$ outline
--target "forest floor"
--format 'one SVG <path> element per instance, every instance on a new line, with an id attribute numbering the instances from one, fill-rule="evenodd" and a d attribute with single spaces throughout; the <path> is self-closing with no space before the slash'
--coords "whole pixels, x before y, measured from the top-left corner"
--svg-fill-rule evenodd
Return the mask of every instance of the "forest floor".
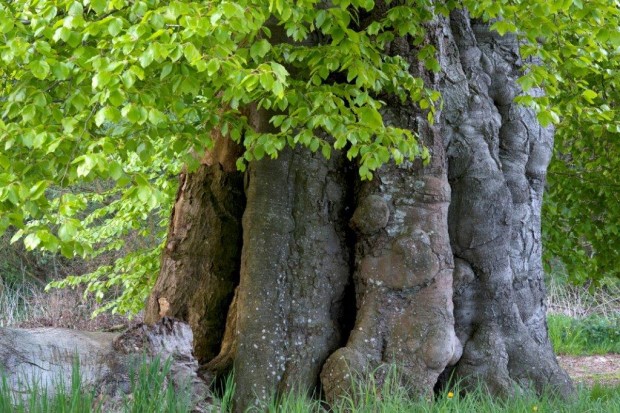
<path id="1" fill-rule="evenodd" d="M 576 384 L 583 384 L 589 387 L 597 383 L 601 385 L 610 386 L 620 384 L 620 354 L 604 354 L 606 355 L 579 356 L 559 355 L 558 358 L 560 364 L 567 372 Z"/>

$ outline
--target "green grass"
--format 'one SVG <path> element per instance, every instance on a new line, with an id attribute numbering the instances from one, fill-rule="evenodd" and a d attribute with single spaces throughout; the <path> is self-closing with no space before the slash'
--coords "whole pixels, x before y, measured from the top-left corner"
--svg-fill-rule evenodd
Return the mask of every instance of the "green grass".
<path id="1" fill-rule="evenodd" d="M 344 398 L 329 408 L 324 402 L 308 396 L 292 393 L 273 399 L 266 405 L 249 410 L 253 412 L 288 413 L 389 413 L 394 412 L 447 413 L 516 413 L 545 412 L 570 413 L 576 412 L 601 413 L 620 412 L 620 386 L 608 387 L 597 385 L 592 388 L 580 387 L 571 400 L 559 400 L 547 394 L 541 398 L 527 392 L 505 399 L 492 398 L 482 388 L 463 394 L 457 386 L 448 389 L 433 398 L 411 398 L 405 389 L 397 384 L 399 380 L 387 379 L 381 390 L 373 383 L 358 383 L 355 389 L 357 398 Z M 5 376 L 0 383 L 0 412 L 31 413 L 107 413 L 113 411 L 128 413 L 150 413 L 163 412 L 178 413 L 190 411 L 189 393 L 182 391 L 176 391 L 163 383 L 169 370 L 169 363 L 161 363 L 156 360 L 151 363 L 143 362 L 135 369 L 131 383 L 131 395 L 126 397 L 112 409 L 96 397 L 93 391 L 83 387 L 79 379 L 79 369 L 75 367 L 70 387 L 50 398 L 45 390 L 31 384 L 21 396 L 16 396 L 10 390 Z M 216 401 L 215 411 L 231 413 L 234 390 L 233 378 L 229 376 L 225 382 L 220 396 Z"/>
<path id="2" fill-rule="evenodd" d="M 606 317 L 594 314 L 583 318 L 578 319 L 559 314 L 550 314 L 547 319 L 550 339 L 556 352 L 560 354 L 575 355 L 588 355 L 614 353 L 620 353 L 620 315 L 613 317 Z"/>
<path id="3" fill-rule="evenodd" d="M 170 362 L 161 362 L 156 358 L 147 364 L 144 358 L 134 371 L 130 372 L 130 393 L 114 403 L 109 399 L 97 397 L 94 389 L 85 388 L 80 380 L 79 363 L 74 364 L 69 388 L 59 384 L 63 380 L 59 377 L 54 386 L 58 391 L 52 396 L 46 388 L 36 383 L 22 383 L 18 392 L 12 391 L 7 376 L 3 374 L 0 381 L 0 413 L 109 413 L 110 411 L 128 413 L 184 413 L 190 411 L 190 394 L 186 391 L 178 391 L 171 386 L 165 385 L 166 377 L 169 372 Z"/>
<path id="4" fill-rule="evenodd" d="M 595 386 L 591 389 L 580 387 L 571 400 L 562 400 L 549 395 L 541 397 L 530 394 L 522 394 L 505 399 L 494 398 L 482 389 L 478 389 L 461 396 L 458 388 L 453 388 L 440 394 L 433 399 L 412 398 L 401 388 L 384 388 L 380 392 L 376 387 L 368 386 L 361 397 L 345 399 L 328 410 L 324 403 L 304 395 L 291 394 L 272 400 L 264 407 L 251 409 L 251 413 L 266 411 L 270 413 L 396 413 L 404 412 L 427 413 L 530 413 L 534 412 L 557 413 L 605 413 L 620 412 L 620 386 L 612 387 Z M 230 412 L 222 408 L 222 412 Z"/>

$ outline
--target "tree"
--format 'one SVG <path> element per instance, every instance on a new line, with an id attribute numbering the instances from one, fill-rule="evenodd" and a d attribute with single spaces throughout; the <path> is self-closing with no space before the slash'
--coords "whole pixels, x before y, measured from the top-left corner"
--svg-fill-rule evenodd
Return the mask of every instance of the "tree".
<path id="1" fill-rule="evenodd" d="M 195 337 L 195 350 L 205 372 L 220 374 L 235 366 L 238 411 L 276 391 L 311 390 L 320 382 L 328 401 L 350 392 L 350 374 L 381 374 L 387 365 L 397 362 L 403 370 L 403 382 L 424 394 L 450 375 L 472 385 L 482 380 L 494 394 L 511 394 L 516 385 L 541 391 L 549 386 L 565 396 L 571 392 L 570 378 L 559 368 L 546 334 L 540 208 L 553 141 L 553 123 L 582 109 L 581 103 L 567 101 L 563 86 L 569 74 L 584 78 L 579 95 L 590 102 L 602 87 L 589 81 L 590 67 L 604 61 L 612 75 L 616 73 L 618 2 L 465 1 L 461 2 L 283 1 L 28 1 L 5 3 L 1 9 L 2 106 L 1 209 L 0 229 L 13 225 L 28 246 L 88 255 L 119 246 L 119 235 L 134 230 L 150 235 L 139 223 L 172 204 L 174 174 L 181 176 L 163 250 L 160 274 L 146 303 L 147 322 L 167 315 L 190 321 Z M 87 278 L 93 292 L 118 283 L 127 287 L 117 309 L 128 310 L 150 290 L 158 248 L 136 254 Z M 84 194 L 77 185 L 99 179 L 102 189 Z M 587 57 L 592 65 L 563 65 L 565 59 Z M 594 31 L 594 44 L 581 39 L 585 30 Z M 618 119 L 611 103 L 604 115 Z"/>

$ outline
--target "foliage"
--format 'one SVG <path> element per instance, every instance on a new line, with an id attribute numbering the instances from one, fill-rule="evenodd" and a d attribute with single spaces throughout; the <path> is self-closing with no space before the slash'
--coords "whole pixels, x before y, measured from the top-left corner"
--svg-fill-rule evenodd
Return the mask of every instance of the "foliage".
<path id="1" fill-rule="evenodd" d="M 614 353 L 620 353 L 620 314 L 612 318 L 607 318 L 596 315 L 592 315 L 584 318 L 578 319 L 559 314 L 553 314 L 548 316 L 548 322 L 549 336 L 555 351 L 560 354 L 579 355 L 601 354 Z"/>
<path id="2" fill-rule="evenodd" d="M 424 0 L 397 2 L 365 26 L 361 21 L 376 9 L 374 0 L 332 0 L 327 8 L 321 0 L 166 1 L 162 0 L 18 0 L 0 3 L 0 212 L 0 233 L 11 225 L 27 247 L 87 257 L 123 247 L 123 237 L 134 230 L 147 239 L 142 249 L 83 278 L 72 278 L 56 285 L 65 286 L 87 281 L 89 291 L 101 297 L 106 289 L 121 285 L 125 292 L 109 309 L 128 313 L 137 310 L 157 274 L 156 258 L 163 244 L 167 218 L 176 187 L 175 177 L 181 169 L 195 170 L 203 153 L 211 148 L 213 133 L 221 133 L 244 145 L 246 151 L 236 164 L 243 170 L 247 162 L 268 156 L 274 159 L 285 146 L 303 145 L 329 158 L 333 149 L 345 150 L 348 157 L 358 159 L 360 176 L 367 180 L 382 163 L 429 157 L 412 132 L 384 124 L 380 113 L 384 104 L 379 97 L 389 94 L 427 110 L 429 120 L 435 120 L 440 94 L 425 88 L 423 80 L 412 76 L 404 59 L 384 53 L 385 45 L 398 36 L 406 36 L 419 48 L 419 56 L 429 70 L 440 70 L 434 50 L 425 40 L 424 23 L 457 7 L 466 6 L 475 18 L 494 19 L 493 27 L 501 33 L 516 31 L 524 40 L 523 56 L 545 64 L 531 67 L 520 83 L 531 92 L 520 97 L 521 102 L 538 108 L 541 122 L 559 121 L 558 113 L 564 114 L 563 126 L 577 128 L 596 148 L 610 144 L 618 130 L 613 102 L 618 48 L 618 1 L 467 0 L 462 2 Z M 244 114 L 251 104 L 271 113 L 272 132 L 258 133 Z M 565 257 L 557 235 L 573 222 L 567 213 L 566 220 L 548 232 L 552 252 Z M 596 244 L 596 256 L 606 253 L 607 244 Z M 547 97 L 539 93 L 537 87 L 545 88 Z M 573 148 L 570 138 L 560 141 Z M 556 187 L 568 188 L 567 180 Z"/>
<path id="3" fill-rule="evenodd" d="M 571 6 L 563 11 L 551 15 L 547 22 L 540 22 L 541 27 L 549 27 L 554 30 L 545 34 L 545 42 L 537 45 L 546 67 L 537 70 L 555 111 L 563 116 L 556 130 L 555 156 L 548 171 L 548 191 L 543 212 L 543 224 L 547 263 L 555 256 L 560 257 L 573 281 L 600 280 L 607 276 L 620 277 L 620 250 L 618 246 L 620 235 L 620 177 L 617 172 L 620 168 L 620 79 L 620 33 L 617 29 L 620 18 L 620 1 L 571 1 Z"/>
<path id="4" fill-rule="evenodd" d="M 620 237 L 620 177 L 617 173 L 620 168 L 620 80 L 620 1 L 616 0 L 496 1 L 464 1 L 473 14 L 486 18 L 502 17 L 492 25 L 499 33 L 514 32 L 527 42 L 520 48 L 522 57 L 536 63 L 519 81 L 524 90 L 531 92 L 517 97 L 517 102 L 534 107 L 542 124 L 556 123 L 555 157 L 548 170 L 548 191 L 543 213 L 544 244 L 547 270 L 554 257 L 559 257 L 565 265 L 573 281 L 600 280 L 607 276 L 620 277 L 620 251 L 617 247 Z"/>

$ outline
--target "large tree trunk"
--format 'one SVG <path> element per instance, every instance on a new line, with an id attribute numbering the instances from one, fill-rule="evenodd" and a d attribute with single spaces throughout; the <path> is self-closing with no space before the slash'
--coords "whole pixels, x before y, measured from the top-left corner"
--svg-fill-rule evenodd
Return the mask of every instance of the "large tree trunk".
<path id="1" fill-rule="evenodd" d="M 219 196 L 216 204 L 205 202 L 192 206 L 191 214 L 181 207 L 186 201 L 181 190 L 174 217 L 181 212 L 187 231 L 206 231 L 178 238 L 172 225 L 169 242 L 196 255 L 179 265 L 165 265 L 170 255 L 167 251 L 160 279 L 147 308 L 147 319 L 156 320 L 162 312 L 161 298 L 166 297 L 176 316 L 190 320 L 192 327 L 206 319 L 196 341 L 202 359 L 212 357 L 221 343 L 221 353 L 203 367 L 218 375 L 235 365 L 236 411 L 293 387 L 306 391 L 314 390 L 320 373 L 324 395 L 331 401 L 350 391 L 351 375 L 385 371 L 380 367 L 397 362 L 406 384 L 420 394 L 431 392 L 438 382 L 452 373 L 469 384 L 485 383 L 493 393 L 508 394 L 517 386 L 541 391 L 549 386 L 565 396 L 572 390 L 570 380 L 558 365 L 547 337 L 541 260 L 540 213 L 543 187 L 552 144 L 552 129 L 540 127 L 533 112 L 512 103 L 519 90 L 516 80 L 522 69 L 515 38 L 492 34 L 486 24 L 473 24 L 463 11 L 429 25 L 427 40 L 437 48 L 442 71 L 435 75 L 423 69 L 407 39 L 396 39 L 388 50 L 409 60 L 412 72 L 443 93 L 444 107 L 431 126 L 424 111 L 385 96 L 384 122 L 413 130 L 432 154 L 428 165 L 417 162 L 383 166 L 372 182 L 358 183 L 340 154 L 328 161 L 303 149 L 284 150 L 278 159 L 253 162 L 245 176 L 247 201 L 242 223 L 243 241 L 239 244 L 240 227 L 235 219 L 233 242 L 223 258 L 227 269 L 222 276 L 203 269 L 220 258 L 217 253 L 231 240 L 205 232 L 227 220 L 242 199 Z M 211 186 L 212 176 L 196 173 L 183 188 Z M 256 130 L 267 130 L 268 113 L 253 112 L 250 119 Z M 237 275 L 240 280 L 225 323 L 224 306 L 229 305 Z M 226 280 L 226 294 L 209 295 L 221 287 L 218 280 Z M 209 341 L 209 352 L 200 351 L 199 340 Z M 347 293 L 349 283 L 355 287 L 355 295 Z M 210 239 L 204 246 L 191 240 Z"/>
<path id="2" fill-rule="evenodd" d="M 549 386 L 566 395 L 571 389 L 570 379 L 559 367 L 547 336 L 545 297 L 541 257 L 540 215 L 545 174 L 552 150 L 553 131 L 540 126 L 533 111 L 514 104 L 514 97 L 521 92 L 516 82 L 521 70 L 517 39 L 512 36 L 500 37 L 484 24 L 471 24 L 466 12 L 454 12 L 451 17 L 451 30 L 456 44 L 462 71 L 455 72 L 449 88 L 445 88 L 444 132 L 449 136 L 449 178 L 453 189 L 449 223 L 452 245 L 457 264 L 455 272 L 457 291 L 455 299 L 459 339 L 464 345 L 463 355 L 456 369 L 457 376 L 469 383 L 483 382 L 496 393 L 511 393 L 516 383 L 522 386 L 533 386 L 538 392 Z"/>

